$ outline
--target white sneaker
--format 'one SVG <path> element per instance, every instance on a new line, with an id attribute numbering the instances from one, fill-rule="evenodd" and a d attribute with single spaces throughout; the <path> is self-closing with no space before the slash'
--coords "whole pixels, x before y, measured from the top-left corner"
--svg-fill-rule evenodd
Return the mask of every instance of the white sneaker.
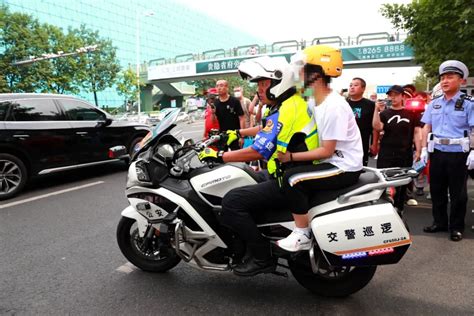
<path id="1" fill-rule="evenodd" d="M 277 245 L 281 248 L 287 251 L 291 252 L 295 252 L 304 250 L 308 250 L 311 248 L 311 244 L 312 238 L 307 237 L 304 233 L 293 231 L 289 236 L 283 239 L 277 241 Z"/>
<path id="2" fill-rule="evenodd" d="M 418 202 L 414 199 L 411 199 L 407 200 L 406 204 L 409 206 L 417 206 L 418 204 Z"/>

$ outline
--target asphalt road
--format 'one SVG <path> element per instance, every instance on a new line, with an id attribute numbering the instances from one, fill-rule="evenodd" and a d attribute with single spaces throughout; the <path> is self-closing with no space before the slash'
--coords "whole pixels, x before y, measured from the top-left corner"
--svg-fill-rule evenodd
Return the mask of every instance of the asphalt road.
<path id="1" fill-rule="evenodd" d="M 474 315 L 474 232 L 467 230 L 463 241 L 455 243 L 449 240 L 446 232 L 432 235 L 422 233 L 422 227 L 431 221 L 429 201 L 423 198 L 417 207 L 407 207 L 406 217 L 412 233 L 413 244 L 399 264 L 380 267 L 371 283 L 358 293 L 343 299 L 330 299 L 314 296 L 299 285 L 292 277 L 286 278 L 273 275 L 262 275 L 252 278 L 239 278 L 230 273 L 203 272 L 187 266 L 183 262 L 169 272 L 162 274 L 145 273 L 132 267 L 121 254 L 115 239 L 115 231 L 122 209 L 128 205 L 124 193 L 126 169 L 122 163 L 71 172 L 39 179 L 30 185 L 25 193 L 12 200 L 0 202 L 0 314 L 11 315 L 105 314 L 210 315 L 380 315 Z M 186 137 L 199 137 L 203 126 L 199 123 L 181 126 Z M 469 210 L 474 209 L 474 186 L 470 183 Z M 466 219 L 469 227 L 474 224 L 474 215 L 469 211 Z"/>

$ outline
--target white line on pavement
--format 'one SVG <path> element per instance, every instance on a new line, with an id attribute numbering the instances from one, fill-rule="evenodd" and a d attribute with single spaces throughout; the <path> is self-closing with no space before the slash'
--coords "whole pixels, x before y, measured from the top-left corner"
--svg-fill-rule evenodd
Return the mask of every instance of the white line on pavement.
<path id="1" fill-rule="evenodd" d="M 181 134 L 195 134 L 200 132 L 196 130 L 197 131 L 193 131 L 181 132 Z"/>
<path id="2" fill-rule="evenodd" d="M 72 191 L 79 190 L 88 187 L 104 183 L 104 181 L 98 181 L 96 182 L 90 183 L 83 185 L 70 188 L 50 193 L 38 196 L 33 197 L 26 199 L 17 201 L 2 205 L 0 205 L 0 209 L 1 209 L 17 205 L 26 203 L 40 199 L 46 198 L 52 196 L 61 194 L 66 193 Z"/>
<path id="3" fill-rule="evenodd" d="M 116 271 L 122 272 L 128 274 L 138 269 L 134 266 L 134 265 L 129 262 L 128 262 L 123 265 L 117 268 Z"/>

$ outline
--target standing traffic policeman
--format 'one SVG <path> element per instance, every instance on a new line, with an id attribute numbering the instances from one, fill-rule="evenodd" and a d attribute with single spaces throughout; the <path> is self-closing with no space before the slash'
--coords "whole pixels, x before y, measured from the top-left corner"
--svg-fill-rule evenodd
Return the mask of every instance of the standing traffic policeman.
<path id="1" fill-rule="evenodd" d="M 440 83 L 443 95 L 433 100 L 427 107 L 421 121 L 424 123 L 421 159 L 426 163 L 429 154 L 431 159 L 429 172 L 431 177 L 430 188 L 432 203 L 433 224 L 424 228 L 424 232 L 431 233 L 450 230 L 450 239 L 454 241 L 460 241 L 463 236 L 467 203 L 467 169 L 474 169 L 474 151 L 469 152 L 474 143 L 474 103 L 472 97 L 460 92 L 460 87 L 465 81 L 469 74 L 468 69 L 464 63 L 454 60 L 449 60 L 442 63 L 439 68 Z M 450 214 L 448 219 L 447 207 L 448 201 L 448 188 L 450 199 Z"/>

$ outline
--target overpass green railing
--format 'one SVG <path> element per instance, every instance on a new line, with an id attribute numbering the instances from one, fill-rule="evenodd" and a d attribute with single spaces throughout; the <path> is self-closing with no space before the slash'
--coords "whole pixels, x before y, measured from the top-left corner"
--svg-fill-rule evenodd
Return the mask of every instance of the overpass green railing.
<path id="1" fill-rule="evenodd" d="M 330 44 L 338 47 L 342 47 L 360 45 L 365 42 L 374 41 L 392 42 L 404 40 L 407 34 L 394 33 L 396 34 L 390 34 L 386 32 L 378 32 L 376 33 L 364 33 L 353 37 L 349 36 L 344 38 L 339 36 L 320 37 L 316 37 L 308 41 L 304 40 L 294 40 L 280 41 L 265 45 L 254 44 L 244 45 L 226 49 L 222 48 L 218 48 L 198 53 L 192 53 L 182 54 L 169 58 L 161 58 L 153 59 L 146 63 L 140 65 L 140 69 L 146 72 L 148 66 L 169 64 L 192 61 L 198 61 L 219 58 L 255 55 L 271 53 L 292 52 L 304 48 L 309 45 L 322 44 Z"/>

